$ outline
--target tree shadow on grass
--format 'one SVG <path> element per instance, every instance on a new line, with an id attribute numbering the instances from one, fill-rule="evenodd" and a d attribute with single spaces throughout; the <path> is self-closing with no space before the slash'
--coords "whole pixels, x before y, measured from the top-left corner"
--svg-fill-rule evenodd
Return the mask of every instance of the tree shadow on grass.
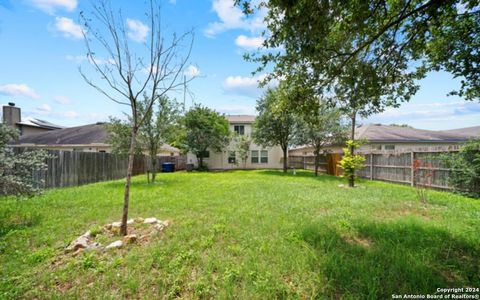
<path id="1" fill-rule="evenodd" d="M 393 223 L 361 223 L 347 231 L 333 228 L 327 224 L 314 224 L 303 229 L 302 238 L 314 249 L 315 257 L 311 263 L 312 271 L 317 272 L 326 277 L 327 285 L 324 290 L 330 298 L 380 299 L 390 299 L 393 294 L 434 294 L 437 288 L 446 287 L 480 287 L 480 246 L 474 242 L 479 239 L 467 240 L 453 236 L 448 232 L 430 225 L 426 225 L 410 219 Z"/>

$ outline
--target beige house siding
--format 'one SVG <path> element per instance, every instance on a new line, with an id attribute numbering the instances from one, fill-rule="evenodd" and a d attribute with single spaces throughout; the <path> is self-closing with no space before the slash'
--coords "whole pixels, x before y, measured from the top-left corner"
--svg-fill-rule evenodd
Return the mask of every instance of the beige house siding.
<path id="1" fill-rule="evenodd" d="M 248 157 L 245 163 L 240 159 L 237 152 L 236 155 L 237 164 L 231 163 L 228 160 L 230 151 L 235 151 L 235 142 L 233 139 L 230 143 L 223 151 L 219 152 L 209 151 L 209 157 L 204 159 L 204 164 L 210 169 L 222 169 L 226 170 L 231 169 L 281 169 L 283 166 L 283 154 L 280 146 L 272 147 L 263 147 L 252 142 L 250 146 L 250 149 Z M 234 132 L 235 125 L 240 126 L 244 126 L 244 135 L 251 137 L 252 135 L 252 122 L 243 122 L 239 121 L 230 122 L 230 132 Z M 198 161 L 196 156 L 192 153 L 187 153 L 187 163 L 195 164 L 193 165 L 198 168 Z M 268 155 L 268 163 L 262 163 L 260 158 L 262 150 L 266 150 Z M 252 151 L 258 151 L 258 163 L 252 163 Z"/>

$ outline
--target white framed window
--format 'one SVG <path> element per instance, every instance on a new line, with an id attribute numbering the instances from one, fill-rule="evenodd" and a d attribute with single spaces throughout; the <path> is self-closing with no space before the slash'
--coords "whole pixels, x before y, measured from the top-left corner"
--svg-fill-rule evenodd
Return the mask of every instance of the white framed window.
<path id="1" fill-rule="evenodd" d="M 251 162 L 252 164 L 257 163 L 259 163 L 259 151 L 257 150 L 252 150 L 251 153 Z"/>
<path id="2" fill-rule="evenodd" d="M 234 125 L 234 132 L 240 135 L 244 135 L 245 133 L 245 129 L 244 125 Z"/>
<path id="3" fill-rule="evenodd" d="M 384 145 L 384 150 L 395 150 L 395 145 Z"/>
<path id="4" fill-rule="evenodd" d="M 266 150 L 261 150 L 260 157 L 260 163 L 268 163 L 268 151 Z"/>

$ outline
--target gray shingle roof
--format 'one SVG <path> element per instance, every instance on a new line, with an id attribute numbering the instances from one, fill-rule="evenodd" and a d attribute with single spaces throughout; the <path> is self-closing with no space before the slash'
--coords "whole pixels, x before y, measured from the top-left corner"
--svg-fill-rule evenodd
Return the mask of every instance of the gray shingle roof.
<path id="1" fill-rule="evenodd" d="M 81 126 L 59 129 L 41 133 L 24 136 L 20 137 L 17 141 L 11 143 L 17 145 L 23 144 L 46 145 L 78 145 L 101 144 L 107 144 L 107 141 L 109 134 L 104 123 L 98 123 L 96 124 L 92 124 Z M 161 148 L 162 150 L 172 152 L 179 152 L 179 149 L 164 143 Z"/>
<path id="2" fill-rule="evenodd" d="M 356 129 L 356 139 L 365 139 L 371 142 L 460 142 L 465 141 L 473 137 L 480 137 L 480 126 L 461 129 L 438 131 L 425 130 L 406 127 L 395 126 L 376 124 L 367 124 Z"/>

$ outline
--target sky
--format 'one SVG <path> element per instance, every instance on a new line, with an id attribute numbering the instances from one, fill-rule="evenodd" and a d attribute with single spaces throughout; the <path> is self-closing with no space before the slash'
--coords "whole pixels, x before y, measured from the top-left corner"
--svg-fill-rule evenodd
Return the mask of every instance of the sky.
<path id="1" fill-rule="evenodd" d="M 86 83 L 79 71 L 79 66 L 90 79 L 100 83 L 100 77 L 93 70 L 90 62 L 86 57 L 87 52 L 82 32 L 83 28 L 79 12 L 83 11 L 88 15 L 91 11 L 91 1 L 84 0 L 0 0 L 0 105 L 13 102 L 22 109 L 22 118 L 34 117 L 64 126 L 73 126 L 105 121 L 111 116 L 122 117 L 129 109 L 110 100 Z M 246 19 L 239 9 L 233 6 L 233 0 L 163 0 L 161 13 L 166 41 L 174 33 L 181 34 L 190 30 L 194 31 L 194 40 L 192 52 L 184 74 L 187 78 L 196 77 L 189 84 L 185 99 L 187 108 L 196 102 L 226 114 L 255 114 L 255 103 L 262 93 L 256 82 L 265 74 L 251 75 L 257 65 L 243 60 L 243 54 L 258 48 L 262 42 L 260 34 L 264 28 L 262 12 Z M 421 88 L 409 103 L 403 104 L 400 108 L 390 109 L 361 121 L 361 123 L 408 124 L 417 128 L 437 130 L 476 126 L 480 126 L 480 102 L 466 102 L 457 96 L 446 96 L 449 92 L 459 87 L 460 80 L 445 72 L 431 73 L 419 83 Z M 143 0 L 115 0 L 114 5 L 122 10 L 129 40 L 134 50 L 141 49 L 150 30 L 144 17 L 145 7 Z M 183 103 L 184 95 L 183 90 L 173 91 L 169 96 Z M 102 52 L 98 50 L 98 59 L 102 63 Z"/>

